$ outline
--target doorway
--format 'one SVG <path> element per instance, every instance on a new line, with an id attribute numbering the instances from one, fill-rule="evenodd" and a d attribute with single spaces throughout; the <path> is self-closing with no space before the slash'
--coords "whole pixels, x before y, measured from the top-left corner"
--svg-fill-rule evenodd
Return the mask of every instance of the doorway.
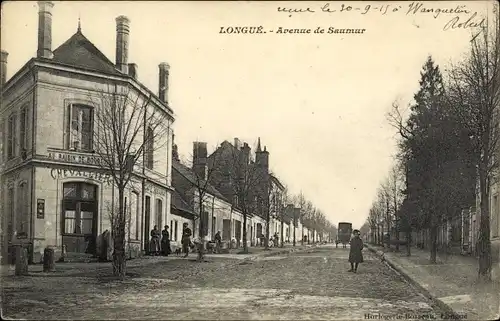
<path id="1" fill-rule="evenodd" d="M 62 219 L 62 242 L 66 247 L 67 252 L 85 253 L 92 254 L 96 254 L 97 224 L 97 211 L 98 207 L 97 192 L 97 186 L 93 184 L 75 182 L 63 183 Z"/>
<path id="2" fill-rule="evenodd" d="M 150 229 L 151 229 L 150 223 L 151 209 L 151 199 L 149 196 L 145 196 L 145 201 L 144 222 L 144 251 L 147 253 L 149 253 Z"/>

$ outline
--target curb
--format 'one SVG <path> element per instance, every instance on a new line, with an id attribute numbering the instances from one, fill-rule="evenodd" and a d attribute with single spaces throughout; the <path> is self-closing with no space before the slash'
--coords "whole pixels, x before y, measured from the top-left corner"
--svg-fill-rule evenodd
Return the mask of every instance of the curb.
<path id="1" fill-rule="evenodd" d="M 447 314 L 452 315 L 460 316 L 463 314 L 456 311 L 437 297 L 424 287 L 407 273 L 403 268 L 399 266 L 390 259 L 385 256 L 385 252 L 381 250 L 376 250 L 370 245 L 365 244 L 365 247 L 380 258 L 383 258 L 383 262 L 406 280 L 415 287 L 423 294 L 429 299 L 433 302 Z"/>

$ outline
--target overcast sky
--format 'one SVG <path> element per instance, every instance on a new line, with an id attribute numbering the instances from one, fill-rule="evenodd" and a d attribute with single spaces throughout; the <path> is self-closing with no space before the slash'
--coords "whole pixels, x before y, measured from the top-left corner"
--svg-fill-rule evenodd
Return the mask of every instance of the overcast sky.
<path id="1" fill-rule="evenodd" d="M 326 2 L 89 2 L 54 2 L 52 32 L 53 50 L 75 33 L 80 15 L 83 34 L 97 46 L 111 61 L 115 61 L 115 17 L 126 14 L 131 20 L 129 62 L 138 64 L 139 80 L 154 91 L 158 92 L 158 63 L 165 61 L 171 65 L 170 100 L 176 115 L 175 132 L 180 154 L 190 158 L 193 140 L 206 141 L 211 149 L 225 140 L 232 141 L 236 136 L 254 146 L 259 136 L 270 153 L 271 168 L 293 193 L 303 192 L 334 223 L 348 221 L 359 227 L 365 220 L 379 185 L 392 165 L 395 152 L 395 132 L 388 124 L 385 116 L 394 100 L 409 101 L 418 87 L 420 69 L 430 53 L 443 68 L 449 61 L 458 59 L 467 51 L 472 28 L 443 29 L 447 22 L 457 16 L 463 22 L 476 11 L 476 22 L 490 10 L 493 2 L 423 2 L 426 8 L 454 8 L 465 5 L 470 14 L 440 14 L 434 19 L 435 13 L 407 14 L 409 2 L 344 2 L 354 8 L 348 12 L 323 13 L 320 9 Z M 36 2 L 2 2 L 1 48 L 9 52 L 7 77 L 11 77 L 25 62 L 36 55 L 38 19 Z M 364 34 L 353 35 L 313 34 L 276 34 L 277 28 L 366 28 Z M 264 34 L 219 34 L 222 26 L 261 26 L 268 32 Z M 289 14 L 277 11 L 278 7 L 312 9 L 314 13 Z M 390 5 L 387 15 L 382 15 L 380 6 Z M 330 2 L 330 9 L 339 9 L 341 2 Z M 367 5 L 371 5 L 369 12 L 362 15 Z"/>

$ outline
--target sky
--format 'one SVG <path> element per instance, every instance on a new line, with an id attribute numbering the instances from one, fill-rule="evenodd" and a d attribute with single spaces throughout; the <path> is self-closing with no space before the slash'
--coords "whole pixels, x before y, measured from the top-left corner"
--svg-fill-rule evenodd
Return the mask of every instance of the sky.
<path id="1" fill-rule="evenodd" d="M 418 88 L 421 67 L 430 54 L 443 69 L 451 62 L 457 62 L 468 50 L 471 33 L 479 29 L 471 25 L 492 10 L 493 1 L 443 2 L 424 2 L 422 6 L 434 12 L 407 13 L 413 1 L 391 2 L 345 2 L 344 10 L 339 12 L 342 2 L 138 2 L 106 2 L 54 1 L 52 24 L 52 49 L 56 48 L 76 32 L 79 18 L 83 34 L 111 60 L 115 61 L 116 17 L 123 14 L 130 19 L 129 63 L 137 63 L 139 80 L 156 93 L 158 89 L 158 65 L 163 61 L 171 65 L 169 99 L 175 114 L 175 140 L 182 158 L 191 158 L 193 141 L 207 141 L 210 152 L 225 139 L 231 142 L 237 137 L 255 147 L 258 136 L 269 152 L 271 169 L 289 189 L 292 194 L 302 193 L 333 223 L 348 221 L 358 228 L 364 223 L 379 186 L 393 164 L 396 151 L 396 132 L 388 123 L 386 116 L 393 101 L 409 102 Z M 2 2 L 1 48 L 9 53 L 7 72 L 8 79 L 31 58 L 37 55 L 38 8 L 36 2 L 17 2 Z M 262 26 L 266 34 L 220 34 L 221 27 Z M 365 29 L 364 34 L 327 34 L 328 27 Z M 313 29 L 309 34 L 278 34 L 279 27 L 290 29 Z M 313 12 L 291 13 L 277 8 L 294 9 Z M 458 8 L 469 11 L 446 13 L 444 9 Z M 460 20 L 452 27 L 446 23 L 456 17 Z M 459 22 L 466 22 L 472 16 L 467 26 L 457 27 Z M 312 32 L 319 27 L 325 29 L 324 34 Z M 333 12 L 322 12 L 326 3 Z"/>

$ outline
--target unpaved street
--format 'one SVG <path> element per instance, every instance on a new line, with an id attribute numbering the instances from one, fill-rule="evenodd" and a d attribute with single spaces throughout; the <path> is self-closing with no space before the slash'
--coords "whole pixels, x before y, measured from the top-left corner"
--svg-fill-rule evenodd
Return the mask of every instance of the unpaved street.
<path id="1" fill-rule="evenodd" d="M 262 257 L 252 260 L 244 260 L 232 257 L 211 257 L 207 263 L 199 263 L 184 259 L 162 260 L 142 266 L 129 267 L 130 279 L 120 282 L 106 279 L 107 269 L 77 272 L 63 276 L 35 276 L 19 278 L 10 277 L 4 278 L 4 316 L 19 318 L 54 319 L 82 318 L 91 319 L 238 319 L 242 320 L 257 319 L 303 320 L 312 319 L 343 320 L 385 318 L 421 319 L 426 316 L 440 318 L 441 312 L 398 275 L 365 250 L 365 263 L 361 265 L 357 274 L 348 272 L 347 256 L 349 249 L 336 249 L 332 247 L 320 247 L 283 256 Z"/>

